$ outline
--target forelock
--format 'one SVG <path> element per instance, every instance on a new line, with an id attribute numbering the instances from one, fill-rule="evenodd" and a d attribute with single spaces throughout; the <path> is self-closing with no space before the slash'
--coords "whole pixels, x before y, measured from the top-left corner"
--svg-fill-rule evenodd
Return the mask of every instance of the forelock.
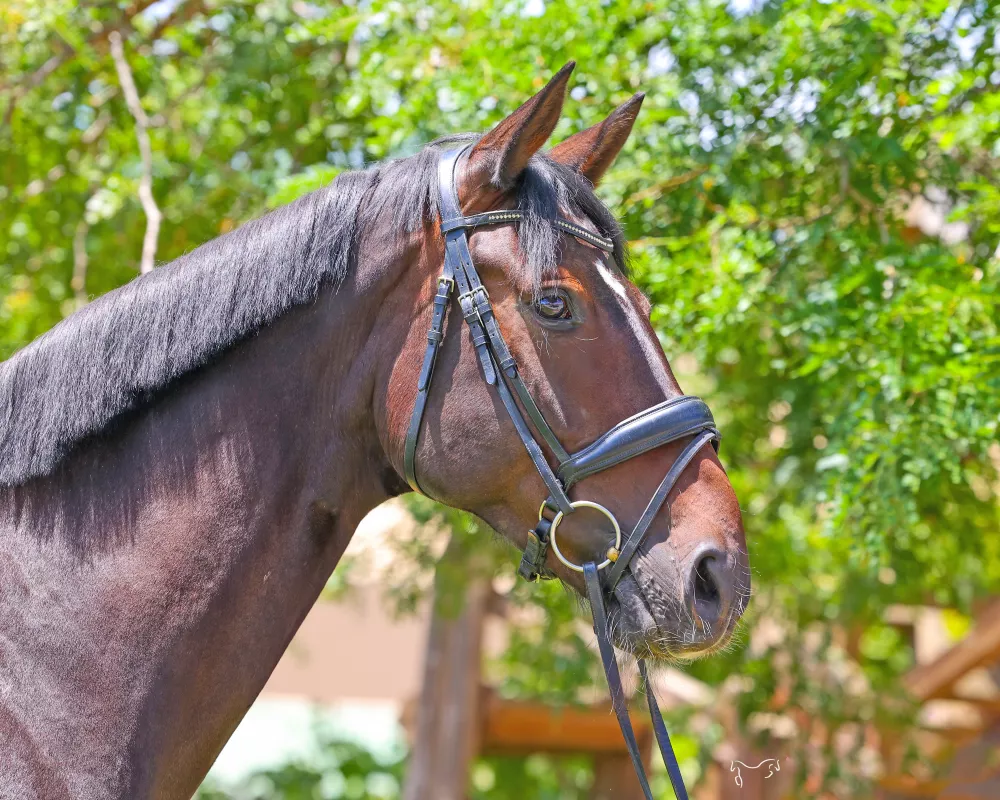
<path id="1" fill-rule="evenodd" d="M 564 235 L 551 223 L 556 217 L 570 215 L 588 220 L 600 234 L 614 243 L 614 265 L 622 275 L 628 276 L 628 254 L 621 228 L 612 214 L 596 195 L 590 182 L 575 170 L 553 160 L 544 154 L 536 154 L 522 175 L 516 190 L 517 207 L 524 215 L 517 226 L 519 246 L 524 261 L 515 267 L 519 273 L 511 277 L 536 292 L 543 280 L 555 275 L 561 259 L 561 245 Z"/>

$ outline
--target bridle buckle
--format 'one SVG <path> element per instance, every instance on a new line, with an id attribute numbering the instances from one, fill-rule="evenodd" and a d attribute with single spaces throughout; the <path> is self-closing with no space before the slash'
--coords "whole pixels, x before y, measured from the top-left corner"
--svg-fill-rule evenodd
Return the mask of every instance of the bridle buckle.
<path id="1" fill-rule="evenodd" d="M 483 309 L 490 310 L 490 296 L 484 285 L 473 286 L 468 292 L 461 293 L 458 297 L 459 302 L 467 319 L 474 313 L 477 318 L 482 320 Z"/>

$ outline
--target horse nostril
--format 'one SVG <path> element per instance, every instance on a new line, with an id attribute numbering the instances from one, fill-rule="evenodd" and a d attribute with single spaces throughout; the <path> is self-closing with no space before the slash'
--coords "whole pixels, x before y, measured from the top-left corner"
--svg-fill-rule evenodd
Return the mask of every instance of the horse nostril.
<path id="1" fill-rule="evenodd" d="M 717 603 L 719 599 L 719 591 L 713 575 L 711 571 L 711 564 L 714 560 L 714 556 L 704 556 L 696 565 L 694 586 L 695 590 L 696 601 Z"/>
<path id="2" fill-rule="evenodd" d="M 700 554 L 693 562 L 690 585 L 691 593 L 690 601 L 695 618 L 713 629 L 728 612 L 729 585 L 724 555 L 719 551 L 713 548 Z"/>

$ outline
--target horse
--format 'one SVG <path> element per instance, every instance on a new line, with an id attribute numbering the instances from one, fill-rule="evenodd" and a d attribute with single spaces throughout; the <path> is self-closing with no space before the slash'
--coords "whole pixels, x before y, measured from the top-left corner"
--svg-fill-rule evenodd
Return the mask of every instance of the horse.
<path id="1" fill-rule="evenodd" d="M 629 137 L 643 98 L 639 94 L 594 126 L 543 152 L 562 110 L 572 62 L 488 133 L 439 139 L 414 155 L 339 175 L 331 184 L 232 231 L 89 303 L 0 365 L 0 798 L 189 798 L 263 686 L 368 510 L 411 489 L 477 515 L 517 547 L 533 545 L 532 568 L 585 594 L 590 574 L 628 550 L 630 563 L 606 597 L 609 628 L 618 647 L 652 658 L 691 658 L 710 653 L 729 637 L 749 597 L 749 569 L 739 504 L 713 447 L 714 423 L 698 423 L 710 433 L 646 442 L 632 458 L 627 450 L 642 410 L 686 403 L 649 321 L 650 303 L 630 280 L 623 232 L 593 190 Z M 447 150 L 460 218 L 494 217 L 459 230 L 482 286 L 442 302 L 439 272 L 459 234 L 442 230 L 441 165 Z M 550 480 L 566 454 L 609 447 L 607 429 L 626 435 L 613 468 L 580 472 L 576 485 Z M 534 405 L 555 439 L 530 448 L 505 397 L 539 424 L 525 404 Z M 643 523 L 643 536 L 609 548 L 614 530 Z M 482 341 L 496 330 L 510 349 L 502 364 Z M 429 382 L 425 358 L 439 314 L 442 319 Z M 509 395 L 514 373 L 530 397 Z"/>

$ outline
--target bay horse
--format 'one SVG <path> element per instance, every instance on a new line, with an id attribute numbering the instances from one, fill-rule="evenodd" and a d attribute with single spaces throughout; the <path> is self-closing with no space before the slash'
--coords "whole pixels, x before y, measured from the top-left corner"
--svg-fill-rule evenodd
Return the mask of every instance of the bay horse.
<path id="1" fill-rule="evenodd" d="M 529 546 L 532 576 L 558 577 L 583 594 L 598 561 L 628 560 L 605 599 L 616 644 L 641 656 L 688 659 L 711 651 L 727 639 L 750 594 L 748 564 L 739 504 L 709 440 L 718 436 L 706 407 L 696 437 L 636 432 L 645 419 L 694 405 L 684 398 L 648 320 L 650 304 L 629 279 L 622 231 L 592 191 L 627 140 L 643 98 L 639 94 L 601 122 L 542 153 L 560 115 L 572 63 L 527 102 L 483 137 L 464 136 L 433 143 L 414 156 L 343 174 L 326 187 L 257 219 L 92 302 L 0 365 L 0 798 L 189 798 L 260 690 L 336 565 L 360 519 L 375 506 L 412 488 L 480 517 L 518 547 Z M 454 256 L 482 285 L 442 302 L 440 272 Z M 533 452 L 516 420 L 524 412 L 551 434 Z M 611 525 L 642 532 L 608 548 Z M 439 313 L 442 317 L 429 380 L 426 356 Z M 458 205 L 456 229 L 443 224 L 448 196 Z M 563 473 L 569 452 L 578 470 L 572 490 Z M 503 402 L 515 377 L 529 395 Z M 494 328 L 510 351 L 499 361 L 491 338 Z M 584 462 L 613 450 L 614 468 Z M 441 185 L 445 160 L 454 186 Z"/>

